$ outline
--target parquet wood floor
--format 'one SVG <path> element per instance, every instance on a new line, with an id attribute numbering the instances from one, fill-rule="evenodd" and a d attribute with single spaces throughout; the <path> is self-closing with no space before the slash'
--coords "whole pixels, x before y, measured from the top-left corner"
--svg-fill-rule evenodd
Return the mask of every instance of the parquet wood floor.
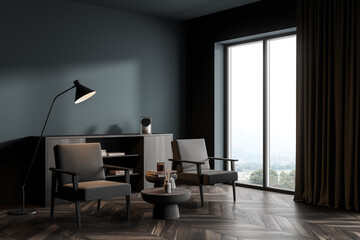
<path id="1" fill-rule="evenodd" d="M 55 219 L 49 219 L 49 208 L 38 208 L 36 214 L 28 216 L 12 216 L 7 214 L 7 209 L 0 209 L 0 239 L 28 239 L 32 240 L 51 239 L 87 239 L 91 240 L 130 239 L 136 240 L 143 239 L 156 240 L 160 239 L 193 240 L 207 239 L 211 240 L 222 239 L 230 240 L 243 239 L 360 239 L 360 213 L 351 211 L 328 209 L 294 202 L 292 195 L 283 194 L 238 187 L 237 192 L 237 203 L 232 202 L 232 188 L 226 184 L 219 186 L 208 186 L 204 188 L 206 202 L 204 207 L 200 208 L 200 199 L 197 187 L 184 186 L 192 191 L 192 195 L 189 201 L 179 205 L 181 217 L 176 220 L 152 220 L 152 204 L 144 202 L 139 194 L 134 194 L 131 198 L 131 220 L 125 220 L 125 198 L 120 198 L 103 201 L 100 210 L 96 211 L 96 202 L 81 203 L 82 219 L 82 230 L 77 230 L 75 215 L 74 204 L 62 204 L 55 207 Z"/>

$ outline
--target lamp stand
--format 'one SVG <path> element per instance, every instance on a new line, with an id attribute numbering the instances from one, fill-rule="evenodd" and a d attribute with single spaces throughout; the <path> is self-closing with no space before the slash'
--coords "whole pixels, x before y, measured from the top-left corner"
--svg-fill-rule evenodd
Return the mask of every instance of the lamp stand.
<path id="1" fill-rule="evenodd" d="M 21 191 L 22 197 L 22 208 L 20 209 L 9 211 L 8 214 L 13 215 L 25 215 L 34 214 L 36 213 L 36 209 L 25 209 L 25 188 L 29 175 L 30 172 L 35 159 L 41 142 L 41 140 L 51 112 L 55 101 L 59 96 L 63 94 L 76 87 L 75 85 L 57 95 L 53 100 L 50 108 L 48 113 L 43 127 L 33 156 L 28 169 L 24 182 L 21 188 L 22 188 L 22 193 Z"/>
<path id="2" fill-rule="evenodd" d="M 23 187 L 25 187 L 23 184 L 22 189 L 22 209 L 20 209 L 7 212 L 12 215 L 27 215 L 34 214 L 36 213 L 36 209 L 31 208 L 25 209 L 25 188 Z"/>

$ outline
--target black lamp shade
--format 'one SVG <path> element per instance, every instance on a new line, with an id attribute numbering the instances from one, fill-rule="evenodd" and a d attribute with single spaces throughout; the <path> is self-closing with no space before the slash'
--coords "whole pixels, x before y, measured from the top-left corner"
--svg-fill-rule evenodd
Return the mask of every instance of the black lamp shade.
<path id="1" fill-rule="evenodd" d="M 75 104 L 81 103 L 82 102 L 93 96 L 93 95 L 97 92 L 93 90 L 86 87 L 81 84 L 80 84 L 78 80 L 75 80 L 74 82 L 76 89 L 75 100 Z"/>

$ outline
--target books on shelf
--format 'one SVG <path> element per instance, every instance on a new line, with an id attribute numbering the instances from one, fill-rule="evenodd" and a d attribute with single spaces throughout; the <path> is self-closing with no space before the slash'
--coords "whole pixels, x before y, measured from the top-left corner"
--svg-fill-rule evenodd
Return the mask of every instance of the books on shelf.
<path id="1" fill-rule="evenodd" d="M 107 151 L 104 149 L 101 150 L 102 157 L 107 157 Z"/>
<path id="2" fill-rule="evenodd" d="M 103 157 L 114 157 L 123 156 L 126 154 L 123 152 L 108 152 L 104 149 L 101 150 L 102 156 Z"/>
<path id="3" fill-rule="evenodd" d="M 108 152 L 107 155 L 109 157 L 123 156 L 126 154 L 123 152 Z"/>
<path id="4" fill-rule="evenodd" d="M 114 169 L 110 169 L 109 171 L 108 169 L 108 175 L 125 175 L 125 170 Z M 133 174 L 133 170 L 131 168 L 129 171 L 129 174 Z"/>
<path id="5" fill-rule="evenodd" d="M 125 170 L 108 170 L 108 175 L 125 175 Z"/>

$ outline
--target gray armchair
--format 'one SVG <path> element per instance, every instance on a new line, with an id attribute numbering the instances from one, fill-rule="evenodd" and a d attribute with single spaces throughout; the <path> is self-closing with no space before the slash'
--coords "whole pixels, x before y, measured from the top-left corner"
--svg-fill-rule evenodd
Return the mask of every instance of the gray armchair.
<path id="1" fill-rule="evenodd" d="M 126 196 L 127 219 L 129 219 L 129 214 L 131 187 L 129 183 L 130 176 L 129 173 L 129 169 L 116 166 L 103 165 L 100 143 L 82 143 L 80 144 L 62 144 L 54 146 L 55 160 L 56 168 L 49 168 L 52 172 L 51 212 L 51 218 L 54 214 L 54 208 L 55 198 L 65 199 L 66 200 L 75 202 L 78 228 L 81 229 L 80 212 L 79 205 L 80 201 L 88 201 L 97 200 L 98 202 L 97 209 L 100 209 L 101 199 L 110 198 L 120 196 Z M 125 175 L 126 183 L 107 181 L 105 179 L 105 167 L 125 170 Z"/>
<path id="2" fill-rule="evenodd" d="M 234 163 L 236 159 L 209 157 L 208 156 L 204 139 L 185 139 L 181 140 L 176 140 L 172 142 L 173 159 L 168 159 L 173 162 L 172 167 L 173 170 L 177 170 L 177 183 L 180 183 L 194 185 L 199 185 L 201 200 L 201 205 L 204 206 L 203 185 L 212 185 L 220 183 L 231 183 L 233 187 L 233 198 L 236 202 L 236 195 L 235 182 L 238 178 L 238 174 L 234 170 Z M 209 159 L 216 160 L 227 161 L 231 163 L 231 171 L 221 170 L 210 170 Z"/>

